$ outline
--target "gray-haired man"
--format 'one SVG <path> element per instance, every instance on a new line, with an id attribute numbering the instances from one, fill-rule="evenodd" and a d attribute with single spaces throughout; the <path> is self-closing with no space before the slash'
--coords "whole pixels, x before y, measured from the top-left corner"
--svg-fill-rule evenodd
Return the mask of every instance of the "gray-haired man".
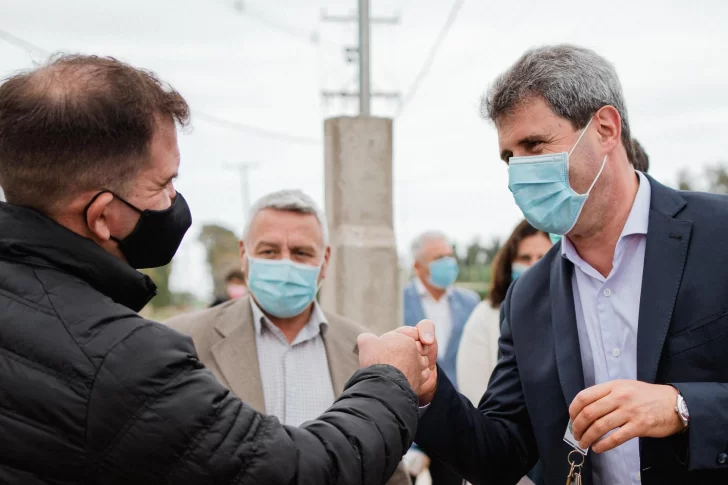
<path id="1" fill-rule="evenodd" d="M 474 484 L 514 484 L 540 457 L 547 484 L 565 483 L 678 485 L 728 482 L 728 318 L 726 311 L 728 253 L 725 249 L 728 197 L 675 191 L 634 169 L 631 160 L 632 141 L 622 90 L 614 68 L 594 51 L 562 44 L 528 51 L 496 81 L 484 100 L 484 112 L 497 128 L 502 159 L 509 164 L 509 188 L 528 221 L 539 229 L 566 237 L 511 286 L 504 304 L 504 319 L 499 345 L 501 356 L 478 410 L 458 394 L 439 368 L 421 389 L 420 402 L 430 403 L 420 422 L 416 442 L 432 456 L 441 459 Z M 409 328 L 399 329 L 430 346 L 430 364 L 436 360 L 432 323 L 421 322 L 416 332 Z"/>
<path id="2" fill-rule="evenodd" d="M 332 405 L 359 366 L 358 358 L 355 351 L 357 336 L 367 330 L 343 317 L 322 310 L 314 297 L 326 274 L 331 252 L 325 215 L 311 198 L 302 192 L 285 190 L 269 194 L 254 203 L 244 229 L 240 246 L 241 264 L 247 278 L 250 295 L 203 311 L 174 318 L 167 324 L 192 338 L 201 361 L 215 374 L 219 381 L 258 411 L 278 417 L 284 425 L 298 426 L 317 417 Z M 405 485 L 411 482 L 401 465 L 388 485 Z"/>

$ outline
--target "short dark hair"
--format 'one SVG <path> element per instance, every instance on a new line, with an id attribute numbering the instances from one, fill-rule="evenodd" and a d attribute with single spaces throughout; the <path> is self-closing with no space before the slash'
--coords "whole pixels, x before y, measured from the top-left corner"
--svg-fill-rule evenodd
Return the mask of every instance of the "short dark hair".
<path id="1" fill-rule="evenodd" d="M 481 113 L 497 125 L 501 117 L 509 115 L 524 102 L 540 97 L 546 102 L 555 114 L 569 121 L 576 130 L 584 128 L 597 111 L 605 106 L 613 106 L 621 115 L 621 138 L 629 160 L 632 160 L 632 149 L 630 129 L 625 101 L 621 85 L 615 69 L 608 61 L 591 50 L 573 45 L 563 44 L 534 48 L 527 51 L 507 70 L 496 79 L 482 100 Z"/>
<path id="2" fill-rule="evenodd" d="M 512 281 L 512 265 L 514 260 L 518 254 L 518 247 L 521 241 L 526 238 L 537 234 L 541 234 L 548 238 L 550 234 L 532 227 L 525 218 L 514 230 L 504 245 L 499 251 L 495 257 L 491 269 L 491 280 L 488 295 L 488 300 L 493 308 L 498 308 L 504 300 L 508 289 Z"/>
<path id="3" fill-rule="evenodd" d="M 635 169 L 644 173 L 647 173 L 649 168 L 649 158 L 647 154 L 639 142 L 635 139 L 632 140 L 633 150 L 633 158 L 632 163 Z"/>
<path id="4" fill-rule="evenodd" d="M 245 282 L 245 276 L 243 272 L 239 269 L 235 269 L 228 272 L 225 278 L 225 282 L 228 283 L 234 280 L 238 280 L 243 282 L 244 284 Z"/>
<path id="5" fill-rule="evenodd" d="M 183 126 L 189 121 L 189 107 L 181 95 L 151 72 L 133 67 L 114 58 L 82 55 L 57 55 L 38 68 L 8 77 L 0 87 L 0 182 L 10 203 L 32 207 L 42 211 L 49 211 L 65 198 L 80 192 L 102 188 L 126 193 L 130 183 L 144 165 L 159 120 L 169 119 Z"/>

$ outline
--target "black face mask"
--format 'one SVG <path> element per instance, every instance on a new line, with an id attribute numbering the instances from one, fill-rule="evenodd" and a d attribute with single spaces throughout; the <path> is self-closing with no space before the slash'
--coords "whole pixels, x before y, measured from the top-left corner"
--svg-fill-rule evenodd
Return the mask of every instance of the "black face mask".
<path id="1" fill-rule="evenodd" d="M 118 244 L 120 250 L 124 255 L 129 265 L 136 269 L 154 268 L 166 265 L 171 261 L 192 221 L 190 209 L 183 196 L 178 192 L 170 207 L 163 210 L 141 210 L 109 190 L 98 193 L 92 200 L 89 205 L 100 195 L 107 192 L 111 194 L 120 201 L 141 214 L 138 222 L 132 232 L 122 240 L 113 236 L 109 237 Z"/>

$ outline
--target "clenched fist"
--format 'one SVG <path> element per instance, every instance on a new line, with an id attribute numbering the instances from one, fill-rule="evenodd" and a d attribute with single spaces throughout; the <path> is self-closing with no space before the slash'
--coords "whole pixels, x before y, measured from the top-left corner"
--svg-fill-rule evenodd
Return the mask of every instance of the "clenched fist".
<path id="1" fill-rule="evenodd" d="M 430 372 L 428 378 L 424 380 L 418 393 L 420 405 L 425 405 L 430 403 L 434 397 L 437 386 L 437 367 L 438 345 L 435 336 L 435 324 L 430 320 L 423 320 L 418 323 L 416 327 L 400 327 L 396 331 L 413 339 L 421 346 L 423 355 L 427 356 Z"/>
<path id="2" fill-rule="evenodd" d="M 392 365 L 404 374 L 413 390 L 419 394 L 421 385 L 429 379 L 430 375 L 429 361 L 421 344 L 413 339 L 393 330 L 379 337 L 366 333 L 359 336 L 357 340 L 359 352 L 359 363 L 361 368 L 379 364 Z"/>

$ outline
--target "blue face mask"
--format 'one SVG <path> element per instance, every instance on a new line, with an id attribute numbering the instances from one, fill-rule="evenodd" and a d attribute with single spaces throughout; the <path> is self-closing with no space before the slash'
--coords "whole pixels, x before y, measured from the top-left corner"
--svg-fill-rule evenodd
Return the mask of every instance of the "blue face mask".
<path id="1" fill-rule="evenodd" d="M 430 272 L 429 282 L 434 286 L 441 289 L 445 289 L 451 286 L 455 281 L 459 272 L 457 261 L 454 257 L 444 257 L 431 262 L 428 267 Z"/>
<path id="2" fill-rule="evenodd" d="M 312 266 L 296 263 L 288 259 L 278 260 L 261 259 L 248 257 L 249 270 L 248 279 L 248 287 L 257 302 L 264 311 L 278 318 L 290 318 L 301 314 L 315 298 L 318 287 L 318 282 L 321 266 Z"/>
<path id="3" fill-rule="evenodd" d="M 577 194 L 569 184 L 569 157 L 576 147 L 591 123 L 591 118 L 568 155 L 566 152 L 533 156 L 513 157 L 509 158 L 509 187 L 517 204 L 530 224 L 536 228 L 552 234 L 565 235 L 575 226 L 590 192 L 598 180 L 606 164 L 606 155 L 597 176 L 585 194 Z"/>
<path id="4" fill-rule="evenodd" d="M 512 277 L 512 281 L 514 281 L 519 277 L 527 270 L 531 267 L 530 266 L 520 263 L 513 263 L 512 266 L 512 271 L 511 275 Z"/>
<path id="5" fill-rule="evenodd" d="M 557 243 L 561 240 L 563 236 L 562 235 L 549 233 L 549 237 L 553 245 L 554 244 L 555 245 Z"/>

